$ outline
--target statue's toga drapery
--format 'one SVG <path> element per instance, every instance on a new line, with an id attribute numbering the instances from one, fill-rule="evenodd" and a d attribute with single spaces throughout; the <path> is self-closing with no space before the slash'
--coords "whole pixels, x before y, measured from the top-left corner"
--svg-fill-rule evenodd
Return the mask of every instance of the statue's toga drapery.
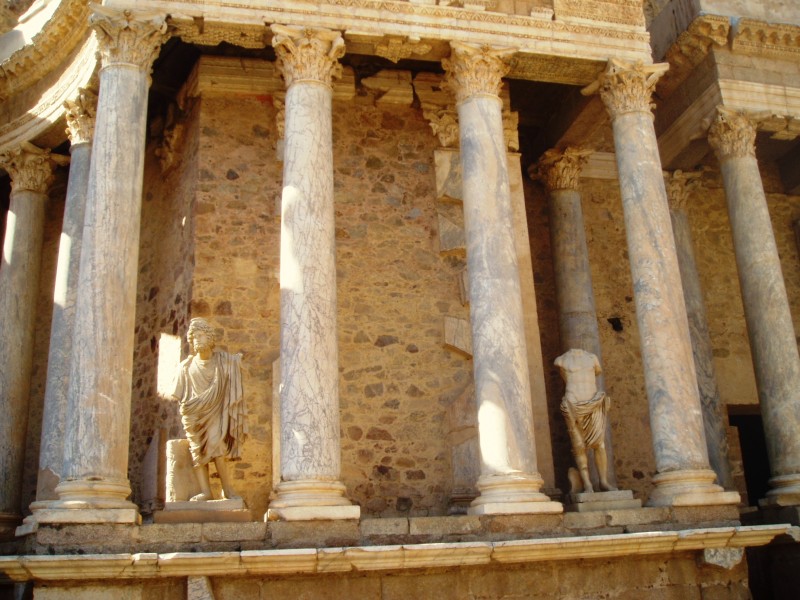
<path id="1" fill-rule="evenodd" d="M 241 448 L 247 433 L 246 414 L 241 375 L 241 355 L 215 351 L 210 359 L 203 361 L 195 354 L 182 362 L 173 396 L 179 399 L 182 422 L 188 438 L 194 465 L 201 466 L 216 458 L 224 456 L 233 459 L 240 458 Z"/>

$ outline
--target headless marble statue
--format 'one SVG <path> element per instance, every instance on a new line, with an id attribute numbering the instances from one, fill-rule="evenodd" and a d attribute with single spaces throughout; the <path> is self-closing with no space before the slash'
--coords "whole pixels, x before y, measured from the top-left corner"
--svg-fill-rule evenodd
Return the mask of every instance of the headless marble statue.
<path id="1" fill-rule="evenodd" d="M 179 401 L 182 421 L 189 443 L 195 475 L 201 492 L 189 499 L 193 501 L 213 500 L 209 478 L 209 462 L 214 462 L 221 481 L 224 497 L 230 499 L 239 499 L 233 488 L 225 459 L 238 459 L 246 436 L 246 416 L 241 376 L 241 355 L 215 350 L 214 329 L 203 319 L 196 318 L 191 320 L 187 336 L 192 354 L 181 363 L 173 395 Z"/>
<path id="2" fill-rule="evenodd" d="M 602 371 L 598 359 L 594 354 L 578 349 L 572 349 L 555 359 L 555 364 L 559 369 L 567 387 L 559 408 L 566 421 L 574 455 L 585 491 L 590 492 L 594 491 L 589 474 L 587 448 L 593 449 L 601 489 L 605 491 L 617 489 L 609 483 L 607 477 L 608 469 L 605 442 L 606 417 L 610 403 L 610 399 L 605 392 L 597 389 L 596 378 Z"/>

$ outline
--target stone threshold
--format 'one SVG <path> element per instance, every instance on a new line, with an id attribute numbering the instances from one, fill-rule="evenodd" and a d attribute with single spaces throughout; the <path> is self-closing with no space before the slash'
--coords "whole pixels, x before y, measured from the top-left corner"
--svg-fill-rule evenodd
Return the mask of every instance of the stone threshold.
<path id="1" fill-rule="evenodd" d="M 266 576 L 440 568 L 485 565 L 491 563 L 505 564 L 562 561 L 581 559 L 615 558 L 636 555 L 727 549 L 740 555 L 743 548 L 768 544 L 776 537 L 787 532 L 790 526 L 784 524 L 690 529 L 678 531 L 656 531 L 626 534 L 562 537 L 491 542 L 464 542 L 348 547 L 248 550 L 236 552 L 183 552 L 167 553 L 0 556 L 0 572 L 13 581 L 48 581 L 123 580 L 199 576 Z"/>

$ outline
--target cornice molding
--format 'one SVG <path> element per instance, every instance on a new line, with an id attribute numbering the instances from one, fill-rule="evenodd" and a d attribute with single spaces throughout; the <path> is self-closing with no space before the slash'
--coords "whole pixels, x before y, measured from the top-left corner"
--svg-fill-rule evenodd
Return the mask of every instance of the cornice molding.
<path id="1" fill-rule="evenodd" d="M 772 24 L 753 19 L 741 18 L 734 29 L 732 39 L 732 49 L 735 53 L 794 61 L 800 60 L 800 26 L 785 24 Z"/>

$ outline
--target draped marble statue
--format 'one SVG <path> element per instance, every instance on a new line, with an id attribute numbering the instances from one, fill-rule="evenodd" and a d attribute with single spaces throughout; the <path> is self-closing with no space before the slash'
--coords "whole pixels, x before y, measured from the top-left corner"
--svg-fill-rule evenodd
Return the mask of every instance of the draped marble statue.
<path id="1" fill-rule="evenodd" d="M 571 349 L 555 360 L 555 364 L 559 369 L 566 384 L 566 390 L 560 406 L 561 412 L 565 419 L 584 491 L 594 492 L 589 473 L 587 448 L 593 450 L 601 489 L 607 491 L 616 489 L 607 480 L 608 466 L 604 440 L 605 436 L 606 419 L 610 404 L 610 399 L 603 390 L 597 390 L 596 377 L 602 371 L 596 355 L 580 349 Z"/>
<path id="2" fill-rule="evenodd" d="M 240 458 L 242 446 L 247 434 L 246 411 L 242 385 L 240 354 L 232 354 L 215 349 L 215 333 L 210 324 L 202 318 L 191 319 L 187 337 L 192 354 L 181 363 L 173 395 L 179 401 L 182 421 L 190 447 L 194 472 L 201 491 L 190 499 L 194 501 L 204 501 L 213 499 L 209 479 L 209 462 L 214 462 L 221 481 L 224 497 L 230 499 L 239 499 L 233 488 L 226 460 Z"/>

